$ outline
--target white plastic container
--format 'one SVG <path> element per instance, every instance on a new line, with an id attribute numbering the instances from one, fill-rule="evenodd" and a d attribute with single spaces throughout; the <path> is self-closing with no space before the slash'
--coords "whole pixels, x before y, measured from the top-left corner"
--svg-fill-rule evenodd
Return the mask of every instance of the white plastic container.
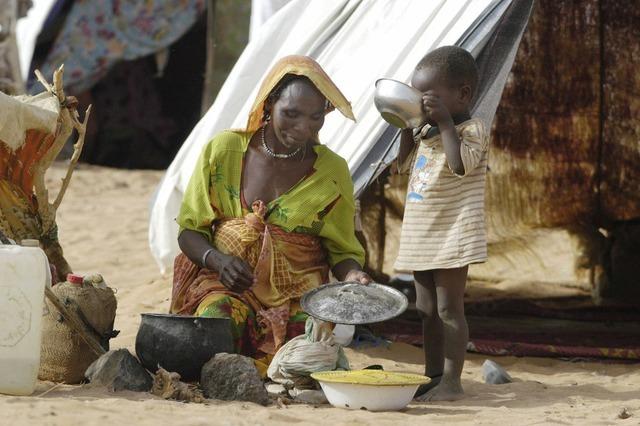
<path id="1" fill-rule="evenodd" d="M 35 243 L 24 241 L 25 246 L 9 245 L 0 245 L 0 393 L 16 395 L 30 395 L 34 392 L 40 361 L 42 318 L 45 286 L 51 284 L 51 275 L 46 254 Z"/>
<path id="2" fill-rule="evenodd" d="M 341 345 L 341 346 L 345 347 L 349 346 L 353 339 L 355 331 L 355 326 L 353 325 L 340 324 L 336 324 L 333 331 L 334 342 Z"/>

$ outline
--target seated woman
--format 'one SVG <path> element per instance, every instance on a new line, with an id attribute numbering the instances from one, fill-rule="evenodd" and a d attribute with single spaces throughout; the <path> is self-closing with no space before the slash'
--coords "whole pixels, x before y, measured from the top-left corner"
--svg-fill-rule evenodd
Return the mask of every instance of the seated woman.
<path id="1" fill-rule="evenodd" d="M 353 186 L 346 161 L 318 141 L 318 132 L 323 126 L 325 115 L 336 107 L 346 118 L 354 119 L 349 103 L 317 63 L 309 57 L 291 56 L 280 60 L 265 78 L 249 116 L 246 130 L 224 131 L 216 136 L 205 146 L 186 190 L 178 219 L 180 227 L 179 244 L 183 253 L 176 258 L 171 313 L 230 319 L 237 352 L 254 357 L 273 355 L 287 339 L 303 333 L 306 316 L 300 309 L 299 300 L 304 293 L 327 282 L 329 269 L 340 280 L 368 283 L 371 279 L 362 270 L 364 251 L 355 236 Z"/>

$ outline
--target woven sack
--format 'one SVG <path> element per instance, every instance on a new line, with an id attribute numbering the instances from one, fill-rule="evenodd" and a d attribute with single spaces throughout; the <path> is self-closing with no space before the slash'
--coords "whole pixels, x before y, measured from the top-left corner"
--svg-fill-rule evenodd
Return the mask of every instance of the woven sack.
<path id="1" fill-rule="evenodd" d="M 46 304 L 46 314 L 43 318 L 41 357 L 38 379 L 71 384 L 80 383 L 84 378 L 84 374 L 89 365 L 99 357 L 85 342 L 76 331 L 49 300 L 45 300 Z M 84 284 L 80 286 L 65 282 L 55 285 L 52 289 L 61 302 L 81 319 L 87 333 L 93 335 L 107 351 L 109 339 L 114 336 L 113 327 L 117 304 L 114 292 L 101 281 L 98 286 L 85 278 Z"/>

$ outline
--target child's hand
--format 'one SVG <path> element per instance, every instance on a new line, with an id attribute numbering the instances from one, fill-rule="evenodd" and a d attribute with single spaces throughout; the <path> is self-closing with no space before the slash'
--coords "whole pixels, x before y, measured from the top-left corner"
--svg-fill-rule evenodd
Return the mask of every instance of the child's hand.
<path id="1" fill-rule="evenodd" d="M 453 123 L 453 120 L 450 113 L 438 95 L 432 91 L 428 91 L 422 96 L 423 103 L 423 107 L 428 117 L 440 127 L 445 124 Z"/>

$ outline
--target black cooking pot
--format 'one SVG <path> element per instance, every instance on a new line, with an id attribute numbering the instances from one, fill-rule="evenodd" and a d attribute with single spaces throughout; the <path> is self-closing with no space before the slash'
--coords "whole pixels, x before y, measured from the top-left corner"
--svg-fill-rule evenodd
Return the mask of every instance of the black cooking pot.
<path id="1" fill-rule="evenodd" d="M 229 318 L 209 318 L 163 314 L 143 313 L 135 344 L 136 353 L 143 366 L 151 372 L 156 372 L 159 366 L 170 372 L 178 372 L 184 381 L 194 381 L 199 379 L 203 365 L 218 353 L 234 353 L 234 347 Z"/>

